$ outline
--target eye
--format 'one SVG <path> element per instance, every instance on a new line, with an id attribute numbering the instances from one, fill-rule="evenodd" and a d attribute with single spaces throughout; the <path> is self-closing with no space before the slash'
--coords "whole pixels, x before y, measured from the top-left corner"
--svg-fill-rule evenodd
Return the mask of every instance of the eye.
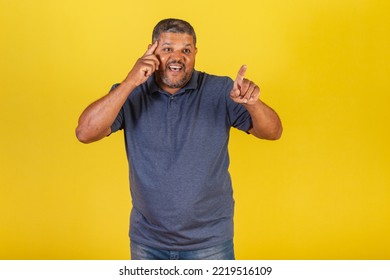
<path id="1" fill-rule="evenodd" d="M 191 52 L 191 50 L 189 49 L 184 49 L 183 52 L 185 54 L 190 54 Z"/>
<path id="2" fill-rule="evenodd" d="M 164 48 L 163 51 L 166 52 L 171 52 L 172 50 L 172 48 L 166 47 L 168 48 Z"/>

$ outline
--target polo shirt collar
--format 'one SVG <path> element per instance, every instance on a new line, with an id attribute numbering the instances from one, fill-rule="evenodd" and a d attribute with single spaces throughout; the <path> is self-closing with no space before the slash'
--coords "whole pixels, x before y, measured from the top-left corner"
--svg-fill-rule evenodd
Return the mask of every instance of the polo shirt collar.
<path id="1" fill-rule="evenodd" d="M 199 72 L 195 70 L 194 70 L 192 74 L 191 78 L 187 84 L 181 89 L 176 94 L 182 93 L 188 90 L 198 89 L 198 80 Z M 159 92 L 164 92 L 158 85 L 155 80 L 155 74 L 152 75 L 152 76 L 148 78 L 147 83 L 148 88 L 150 93 Z"/>

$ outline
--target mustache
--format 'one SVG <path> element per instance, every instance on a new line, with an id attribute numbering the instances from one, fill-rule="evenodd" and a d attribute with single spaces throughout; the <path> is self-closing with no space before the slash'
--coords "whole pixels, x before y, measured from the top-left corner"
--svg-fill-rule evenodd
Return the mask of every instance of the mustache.
<path id="1" fill-rule="evenodd" d="M 177 60 L 170 60 L 172 61 L 168 61 L 166 65 L 168 67 L 172 65 L 179 65 L 184 68 L 185 68 L 185 64 L 181 61 Z"/>

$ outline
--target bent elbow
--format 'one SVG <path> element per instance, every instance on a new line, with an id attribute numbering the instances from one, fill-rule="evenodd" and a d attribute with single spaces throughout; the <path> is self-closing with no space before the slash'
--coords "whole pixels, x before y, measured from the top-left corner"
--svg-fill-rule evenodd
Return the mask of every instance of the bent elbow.
<path id="1" fill-rule="evenodd" d="M 84 130 L 78 126 L 75 131 L 76 137 L 81 143 L 88 144 L 94 141 L 92 141 L 92 140 Z"/>
<path id="2" fill-rule="evenodd" d="M 275 141 L 280 139 L 281 137 L 281 133 L 274 133 L 276 134 L 263 135 L 257 138 L 259 138 L 265 140 Z"/>
<path id="3" fill-rule="evenodd" d="M 273 129 L 269 131 L 268 138 L 267 136 L 266 140 L 279 140 L 281 138 L 283 131 L 283 127 L 281 121 L 279 120 L 273 127 Z"/>
<path id="4" fill-rule="evenodd" d="M 111 133 L 111 128 L 109 127 L 104 129 L 100 128 L 92 128 L 88 126 L 78 125 L 75 132 L 77 139 L 82 143 L 87 144 L 98 141 Z"/>
<path id="5" fill-rule="evenodd" d="M 283 131 L 283 129 L 281 125 L 276 131 L 277 132 L 273 133 L 271 139 L 268 140 L 279 140 L 281 138 Z"/>
<path id="6" fill-rule="evenodd" d="M 248 132 L 252 134 L 256 137 L 263 140 L 269 140 L 273 141 L 278 140 L 281 138 L 283 130 L 282 126 L 278 126 L 278 127 L 272 130 L 264 131 L 257 131 L 254 129 L 253 129 Z"/>
<path id="7" fill-rule="evenodd" d="M 76 133 L 76 138 L 77 138 L 79 142 L 86 144 L 90 143 L 89 142 L 87 138 L 78 130 L 76 129 L 75 135 Z"/>

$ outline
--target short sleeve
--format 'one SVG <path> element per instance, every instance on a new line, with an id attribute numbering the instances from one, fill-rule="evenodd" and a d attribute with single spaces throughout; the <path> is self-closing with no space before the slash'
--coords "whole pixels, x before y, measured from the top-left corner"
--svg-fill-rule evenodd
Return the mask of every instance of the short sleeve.
<path id="1" fill-rule="evenodd" d="M 226 96 L 227 107 L 228 113 L 229 122 L 231 126 L 240 130 L 247 132 L 252 128 L 252 120 L 249 113 L 243 105 L 235 102 L 230 98 L 230 91 L 233 86 L 233 82 L 230 78 L 229 80 L 229 84 Z"/>
<path id="2" fill-rule="evenodd" d="M 113 133 L 119 130 L 123 129 L 124 125 L 123 123 L 124 117 L 123 107 L 122 107 L 116 118 L 114 122 L 111 126 L 111 133 Z M 114 84 L 111 89 L 110 92 L 116 88 L 120 84 Z"/>

